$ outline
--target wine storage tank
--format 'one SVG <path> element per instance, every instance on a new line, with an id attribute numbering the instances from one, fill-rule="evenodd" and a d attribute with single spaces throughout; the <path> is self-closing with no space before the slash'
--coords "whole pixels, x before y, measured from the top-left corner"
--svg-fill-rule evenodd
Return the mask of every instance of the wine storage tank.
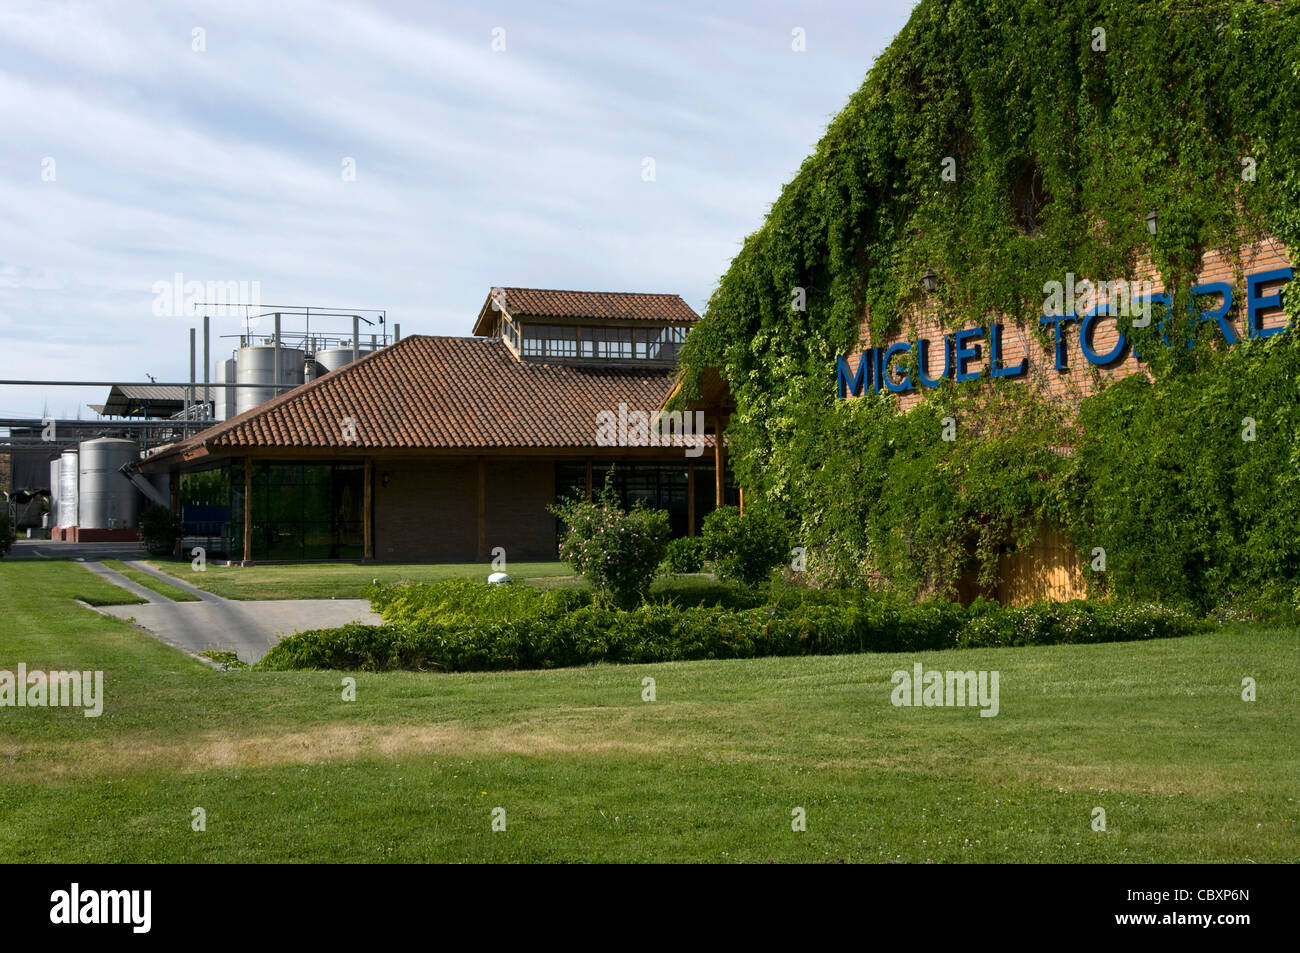
<path id="1" fill-rule="evenodd" d="M 275 360 L 276 348 L 271 345 L 256 345 L 240 348 L 237 353 L 237 382 L 242 385 L 251 384 L 256 387 L 242 386 L 236 389 L 236 413 L 243 413 L 276 396 L 275 381 Z M 304 383 L 304 370 L 305 352 L 300 349 L 281 347 L 279 351 L 280 359 L 280 394 Z"/>
<path id="2" fill-rule="evenodd" d="M 49 462 L 49 480 L 51 493 L 48 526 L 54 527 L 59 525 L 59 500 L 60 484 L 61 460 L 57 458 Z"/>
<path id="3" fill-rule="evenodd" d="M 352 362 L 353 352 L 351 346 L 324 349 L 317 352 L 315 358 L 321 369 L 321 373 L 332 372 Z M 358 347 L 357 353 L 358 359 L 374 350 L 368 346 Z"/>
<path id="4" fill-rule="evenodd" d="M 79 527 L 83 529 L 117 529 L 137 526 L 141 494 L 125 475 L 120 472 L 122 465 L 139 460 L 139 448 L 135 441 L 125 439 L 104 437 L 81 442 L 79 448 L 80 483 L 78 507 Z"/>
<path id="5" fill-rule="evenodd" d="M 60 509 L 60 526 L 68 527 L 77 525 L 78 513 L 78 487 L 79 481 L 78 450 L 66 450 L 61 454 L 60 461 L 59 491 Z"/>
<path id="6" fill-rule="evenodd" d="M 230 387 L 214 389 L 213 397 L 214 407 L 214 415 L 216 420 L 225 420 L 236 415 L 237 397 L 238 388 Z M 234 384 L 237 380 L 236 367 L 237 361 L 233 358 L 216 362 L 214 377 L 216 383 Z"/>

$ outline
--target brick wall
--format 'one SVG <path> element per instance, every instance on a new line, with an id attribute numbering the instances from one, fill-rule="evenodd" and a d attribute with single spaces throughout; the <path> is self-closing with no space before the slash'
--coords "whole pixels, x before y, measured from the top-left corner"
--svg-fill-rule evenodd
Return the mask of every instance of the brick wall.
<path id="1" fill-rule="evenodd" d="M 1009 321 L 1003 323 L 999 365 L 1010 368 L 1027 358 L 1026 374 L 1003 379 L 995 386 L 1031 386 L 1073 407 L 1107 381 L 1146 371 L 1129 346 L 1114 363 L 1101 367 L 1087 360 L 1080 346 L 1078 321 L 1065 325 L 1065 369 L 1057 370 L 1055 343 L 1044 343 L 1036 324 L 1019 326 Z M 1005 604 L 1018 605 L 1045 599 L 1061 601 L 1086 596 L 1087 582 L 1077 553 L 1063 532 L 1045 525 L 1034 545 L 1001 557 L 998 587 L 991 594 Z M 1233 286 L 1233 307 L 1224 320 L 1231 325 L 1239 340 L 1247 338 L 1247 276 L 1291 266 L 1287 250 L 1281 243 L 1270 239 L 1241 248 L 1236 254 L 1216 250 L 1204 255 L 1197 284 L 1223 282 Z M 884 350 L 897 343 L 929 339 L 930 345 L 926 371 L 933 380 L 944 365 L 944 336 L 968 328 L 971 324 L 947 325 L 936 312 L 920 309 L 905 320 L 903 330 L 883 341 L 872 341 L 866 314 L 861 322 L 859 347 L 847 362 L 856 375 L 862 350 L 875 346 Z M 1114 319 L 1103 319 L 1094 323 L 1090 341 L 1097 355 L 1108 355 L 1120 338 Z M 980 346 L 980 358 L 966 364 L 968 373 L 989 369 L 989 334 L 974 339 Z M 904 409 L 917 405 L 927 391 L 912 373 L 915 390 L 895 395 Z M 1260 312 L 1260 325 L 1265 329 L 1280 327 L 1286 321 L 1279 307 Z M 1166 290 L 1148 264 L 1126 279 L 1151 281 L 1154 294 Z M 963 579 L 959 597 L 965 603 L 979 593 L 972 578 Z M 1204 312 L 1216 308 L 1222 299 L 1207 296 L 1198 302 Z M 1275 281 L 1257 289 L 1262 296 L 1275 293 L 1280 283 Z M 1075 276 L 1103 282 L 1119 276 Z M 897 383 L 901 374 L 885 372 Z"/>
<path id="2" fill-rule="evenodd" d="M 508 568 L 509 561 L 527 559 L 552 560 L 556 558 L 556 519 L 545 509 L 555 502 L 555 461 L 550 459 L 489 460 L 487 466 L 486 495 L 486 543 L 489 553 L 496 546 L 505 548 Z"/>
<path id="3" fill-rule="evenodd" d="M 1079 342 L 1080 323 L 1074 321 L 1064 326 L 1066 370 L 1055 369 L 1055 347 L 1044 343 L 1036 323 L 1019 325 L 1008 321 L 1003 323 L 1000 363 L 1004 367 L 1014 367 L 1023 358 L 1029 358 L 1026 375 L 1003 379 L 999 386 L 1012 386 L 1012 382 L 1025 383 L 1072 405 L 1097 390 L 1100 383 L 1145 370 L 1128 346 L 1116 362 L 1102 368 L 1086 360 Z M 1246 338 L 1247 275 L 1290 266 L 1287 250 L 1280 242 L 1270 239 L 1241 248 L 1237 255 L 1217 250 L 1204 255 L 1198 283 L 1226 282 L 1233 287 L 1234 303 L 1228 319 L 1240 339 Z M 853 373 L 857 373 L 861 350 L 874 346 L 885 349 L 896 343 L 930 340 L 926 371 L 933 379 L 945 365 L 943 336 L 972 326 L 968 323 L 950 324 L 932 310 L 920 309 L 903 321 L 903 330 L 880 342 L 872 341 L 866 314 L 860 325 L 860 345 L 847 361 Z M 1113 319 L 1104 318 L 1094 323 L 1091 344 L 1099 355 L 1109 354 L 1120 335 Z M 1148 264 L 1130 276 L 1079 276 L 1098 281 L 1124 277 L 1131 281 L 1150 280 L 1156 294 L 1166 290 Z M 965 365 L 969 373 L 988 369 L 990 344 L 987 334 L 972 341 L 980 346 L 980 358 Z M 913 376 L 914 390 L 897 395 L 902 407 L 909 408 L 923 399 L 925 390 Z M 1279 308 L 1262 312 L 1262 324 L 1265 329 L 1280 326 L 1285 320 Z M 1207 295 L 1198 301 L 1206 312 L 1217 306 L 1220 298 Z M 1262 294 L 1275 293 L 1278 283 L 1272 283 L 1259 289 Z M 890 376 L 895 382 L 902 376 L 894 371 Z"/>
<path id="4" fill-rule="evenodd" d="M 474 559 L 477 540 L 477 475 L 474 461 L 443 463 L 430 461 L 390 462 L 376 460 L 374 467 L 374 553 L 378 561 L 465 561 Z M 389 481 L 387 486 L 382 486 L 382 476 L 386 471 Z"/>
<path id="5" fill-rule="evenodd" d="M 478 470 L 476 460 L 386 462 L 381 459 L 375 461 L 375 558 L 380 561 L 473 561 L 477 559 Z M 555 559 L 555 520 L 545 509 L 554 502 L 555 460 L 542 458 L 488 459 L 486 473 L 486 526 L 488 551 L 499 545 L 506 550 L 507 560 Z M 382 486 L 383 473 L 388 473 L 388 486 Z"/>

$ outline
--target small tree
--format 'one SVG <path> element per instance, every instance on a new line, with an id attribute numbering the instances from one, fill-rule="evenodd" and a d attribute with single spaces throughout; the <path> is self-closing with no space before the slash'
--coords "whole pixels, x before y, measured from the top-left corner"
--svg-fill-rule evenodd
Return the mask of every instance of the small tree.
<path id="1" fill-rule="evenodd" d="M 640 500 L 625 512 L 612 488 L 612 470 L 600 495 L 590 502 L 574 496 L 550 508 L 566 526 L 558 552 L 595 589 L 597 599 L 628 608 L 645 595 L 665 554 L 671 531 L 668 513 L 646 508 Z"/>
<path id="2" fill-rule="evenodd" d="M 726 506 L 717 508 L 705 518 L 702 527 L 703 549 L 719 579 L 736 581 L 751 587 L 766 581 L 773 569 L 785 562 L 790 551 L 791 530 L 785 520 L 767 506 L 747 506 L 743 513 L 735 507 Z"/>
<path id="3" fill-rule="evenodd" d="M 183 537 L 183 523 L 173 515 L 167 507 L 156 505 L 146 508 L 142 513 L 140 519 L 140 530 L 148 551 L 151 555 L 160 556 L 172 555 L 177 542 Z"/>

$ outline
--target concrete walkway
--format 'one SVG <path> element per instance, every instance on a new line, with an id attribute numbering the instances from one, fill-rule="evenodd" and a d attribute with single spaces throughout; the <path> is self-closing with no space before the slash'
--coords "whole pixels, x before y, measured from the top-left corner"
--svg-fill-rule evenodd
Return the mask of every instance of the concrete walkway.
<path id="1" fill-rule="evenodd" d="M 163 642 L 190 654 L 207 650 L 234 651 L 242 661 L 251 663 L 261 659 L 280 636 L 313 629 L 337 627 L 353 621 L 377 625 L 383 621 L 365 599 L 236 601 L 222 598 L 137 561 L 130 561 L 128 565 L 197 596 L 199 602 L 175 602 L 140 586 L 96 562 L 89 561 L 81 564 L 90 571 L 149 601 L 145 604 L 98 607 L 100 611 L 124 620 L 130 619 Z"/>
<path id="2" fill-rule="evenodd" d="M 93 560 L 112 559 L 131 560 L 144 558 L 147 554 L 145 544 L 141 542 L 109 542 L 87 543 L 58 542 L 47 539 L 25 539 L 19 538 L 14 544 L 6 559 L 12 560 L 27 559 L 44 559 Z"/>

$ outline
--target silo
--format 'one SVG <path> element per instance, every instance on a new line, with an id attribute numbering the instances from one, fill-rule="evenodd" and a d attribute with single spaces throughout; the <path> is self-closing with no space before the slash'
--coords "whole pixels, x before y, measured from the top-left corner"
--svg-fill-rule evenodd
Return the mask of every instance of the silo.
<path id="1" fill-rule="evenodd" d="M 336 370 L 352 362 L 353 352 L 351 346 L 324 349 L 316 352 L 315 359 L 321 367 L 321 374 Z M 358 359 L 374 349 L 367 347 L 358 347 Z"/>
<path id="2" fill-rule="evenodd" d="M 79 443 L 80 468 L 79 527 L 83 529 L 117 529 L 137 526 L 140 494 L 127 477 L 120 472 L 122 466 L 140 459 L 138 445 L 132 440 L 104 437 Z"/>
<path id="3" fill-rule="evenodd" d="M 57 458 L 49 462 L 49 479 L 51 495 L 48 526 L 53 527 L 60 525 L 58 521 L 61 465 L 61 460 Z"/>
<path id="4" fill-rule="evenodd" d="M 60 456 L 59 494 L 60 526 L 68 527 L 77 525 L 78 511 L 78 487 L 79 483 L 78 450 L 66 450 Z"/>
<path id="5" fill-rule="evenodd" d="M 238 389 L 233 387 L 216 388 L 213 395 L 214 409 L 214 416 L 216 420 L 225 420 L 236 415 Z M 214 377 L 216 383 L 235 384 L 237 379 L 235 358 L 231 358 L 216 362 Z"/>
<path id="6" fill-rule="evenodd" d="M 236 388 L 236 413 L 243 413 L 276 396 L 275 381 L 275 348 L 269 344 L 240 348 L 237 353 L 237 382 L 241 384 L 252 384 L 260 386 Z M 280 347 L 280 394 L 304 383 L 304 370 L 305 352 L 299 349 Z"/>

